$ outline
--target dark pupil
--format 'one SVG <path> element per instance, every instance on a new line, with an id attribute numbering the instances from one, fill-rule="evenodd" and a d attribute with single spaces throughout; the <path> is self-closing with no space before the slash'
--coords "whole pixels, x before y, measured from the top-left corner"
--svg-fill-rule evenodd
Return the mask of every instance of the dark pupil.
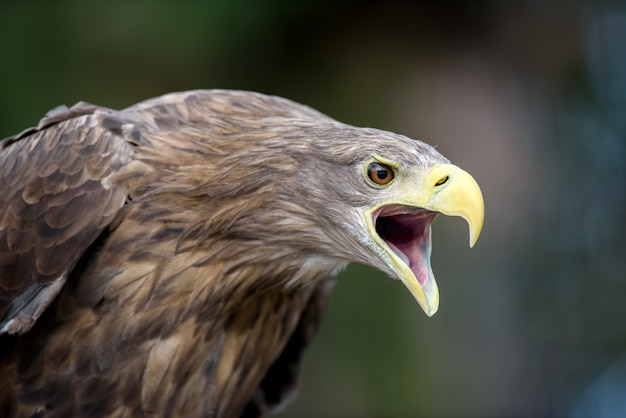
<path id="1" fill-rule="evenodd" d="M 376 173 L 377 178 L 381 180 L 383 180 L 387 178 L 388 174 L 388 172 L 384 169 L 379 169 Z"/>

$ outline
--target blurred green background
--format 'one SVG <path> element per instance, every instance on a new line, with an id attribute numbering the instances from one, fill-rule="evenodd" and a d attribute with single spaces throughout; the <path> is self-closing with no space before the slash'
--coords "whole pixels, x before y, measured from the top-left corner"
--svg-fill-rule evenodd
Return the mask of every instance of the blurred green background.
<path id="1" fill-rule="evenodd" d="M 51 107 L 83 100 L 117 109 L 167 92 L 199 88 L 235 88 L 284 96 L 309 105 L 343 122 L 395 131 L 430 143 L 478 179 L 486 200 L 486 225 L 475 249 L 467 248 L 467 226 L 459 219 L 439 219 L 434 226 L 433 266 L 441 291 L 440 311 L 428 319 L 401 284 L 362 266 L 353 266 L 341 276 L 319 335 L 305 357 L 299 397 L 279 417 L 626 417 L 626 2 L 588 1 L 345 2 L 325 1 L 89 1 L 70 0 L 51 2 L 22 0 L 0 4 L 0 138 L 35 124 Z"/>

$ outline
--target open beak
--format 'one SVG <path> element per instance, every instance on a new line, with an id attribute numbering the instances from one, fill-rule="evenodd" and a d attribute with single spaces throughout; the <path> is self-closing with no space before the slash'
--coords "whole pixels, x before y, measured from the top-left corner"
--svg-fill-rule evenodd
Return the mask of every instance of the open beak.
<path id="1" fill-rule="evenodd" d="M 384 259 L 413 295 L 428 316 L 432 316 L 437 311 L 439 302 L 438 288 L 430 265 L 431 243 L 431 223 L 439 213 L 451 216 L 459 216 L 465 219 L 469 226 L 470 248 L 476 243 L 482 228 L 484 216 L 484 204 L 482 194 L 478 185 L 471 175 L 458 167 L 450 164 L 440 164 L 431 168 L 427 175 L 416 173 L 417 185 L 412 179 L 398 185 L 400 190 L 399 197 L 372 209 L 369 220 L 371 230 L 375 231 L 374 238 L 386 254 Z"/>

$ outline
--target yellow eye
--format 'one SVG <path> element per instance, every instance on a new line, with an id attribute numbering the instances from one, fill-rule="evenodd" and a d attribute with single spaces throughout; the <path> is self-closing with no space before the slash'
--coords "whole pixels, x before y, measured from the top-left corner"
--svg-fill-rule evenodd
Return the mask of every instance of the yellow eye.
<path id="1" fill-rule="evenodd" d="M 379 185 L 385 185 L 389 183 L 394 177 L 393 170 L 387 166 L 381 164 L 376 162 L 374 162 L 369 165 L 367 172 L 369 178 L 375 183 Z"/>

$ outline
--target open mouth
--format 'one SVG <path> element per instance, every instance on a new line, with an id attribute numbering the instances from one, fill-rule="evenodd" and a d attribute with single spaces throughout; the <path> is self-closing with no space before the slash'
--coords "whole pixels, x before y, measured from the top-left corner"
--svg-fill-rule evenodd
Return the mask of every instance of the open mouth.
<path id="1" fill-rule="evenodd" d="M 384 206 L 373 214 L 373 219 L 377 233 L 389 247 L 411 270 L 421 287 L 425 285 L 429 277 L 429 264 L 431 243 L 430 234 L 430 226 L 437 213 L 423 209 L 399 205 Z"/>

